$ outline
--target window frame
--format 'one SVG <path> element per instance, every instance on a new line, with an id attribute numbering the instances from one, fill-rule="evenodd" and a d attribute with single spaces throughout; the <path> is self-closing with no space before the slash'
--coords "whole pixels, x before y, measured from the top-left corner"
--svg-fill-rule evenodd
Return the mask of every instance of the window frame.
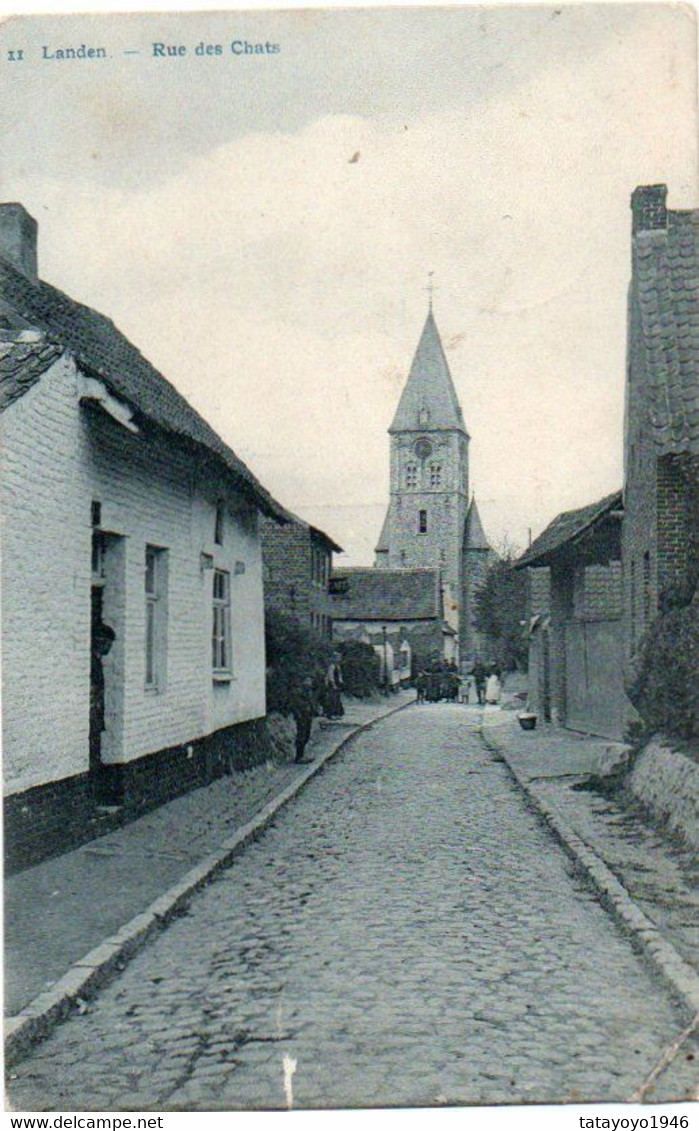
<path id="1" fill-rule="evenodd" d="M 427 509 L 421 508 L 418 512 L 418 535 L 424 535 L 428 533 L 428 514 Z"/>
<path id="2" fill-rule="evenodd" d="M 166 625 L 167 607 L 167 549 L 149 543 L 145 545 L 144 564 L 144 689 L 149 692 L 161 692 L 165 690 L 166 668 L 167 629 Z M 152 565 L 149 569 L 149 561 Z"/>
<path id="3" fill-rule="evenodd" d="M 212 671 L 214 676 L 232 676 L 233 672 L 231 619 L 231 576 L 230 571 L 218 568 L 214 568 L 212 579 L 212 620 L 211 647 Z M 217 594 L 217 583 L 223 578 L 223 595 Z"/>

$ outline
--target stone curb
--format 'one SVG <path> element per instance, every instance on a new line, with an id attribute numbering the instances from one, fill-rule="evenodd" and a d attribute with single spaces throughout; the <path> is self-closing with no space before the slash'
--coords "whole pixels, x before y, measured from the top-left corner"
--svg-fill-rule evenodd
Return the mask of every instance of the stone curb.
<path id="1" fill-rule="evenodd" d="M 219 849 L 203 859 L 143 911 L 130 920 L 116 933 L 82 957 L 48 990 L 31 1001 L 17 1015 L 4 1019 L 4 1049 L 6 1066 L 11 1067 L 23 1058 L 32 1046 L 45 1039 L 58 1024 L 81 1007 L 109 981 L 124 969 L 129 960 L 181 913 L 196 893 L 233 862 L 246 846 L 260 836 L 276 816 L 332 758 L 352 740 L 384 719 L 412 705 L 411 699 L 356 727 L 340 738 L 337 743 L 312 763 L 293 782 L 277 795 L 231 837 L 222 842 Z"/>
<path id="2" fill-rule="evenodd" d="M 691 1019 L 699 1019 L 699 975 L 679 954 L 658 928 L 634 902 L 626 889 L 606 864 L 590 847 L 561 817 L 555 809 L 521 773 L 510 758 L 507 751 L 494 735 L 486 733 L 487 728 L 481 723 L 479 734 L 482 742 L 489 751 L 498 755 L 504 762 L 517 785 L 556 837 L 566 852 L 584 871 L 600 895 L 602 904 L 630 933 L 637 946 L 649 959 L 668 984 Z"/>

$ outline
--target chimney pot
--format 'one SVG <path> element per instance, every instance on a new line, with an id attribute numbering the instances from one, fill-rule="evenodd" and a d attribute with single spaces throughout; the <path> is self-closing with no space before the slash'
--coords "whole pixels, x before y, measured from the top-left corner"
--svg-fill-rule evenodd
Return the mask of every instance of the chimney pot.
<path id="1" fill-rule="evenodd" d="M 38 282 L 37 241 L 38 226 L 36 221 L 20 203 L 0 203 L 0 256 L 8 261 L 18 270 L 33 282 Z"/>
<path id="2" fill-rule="evenodd" d="M 658 185 L 640 186 L 635 189 L 631 197 L 632 219 L 632 233 L 656 230 L 665 230 L 667 226 L 667 211 L 666 206 L 667 186 L 663 184 Z"/>

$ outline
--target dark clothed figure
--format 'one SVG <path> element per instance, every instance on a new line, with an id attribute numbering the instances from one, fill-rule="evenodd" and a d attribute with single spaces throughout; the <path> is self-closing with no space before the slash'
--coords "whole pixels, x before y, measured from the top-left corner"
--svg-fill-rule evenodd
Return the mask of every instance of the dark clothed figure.
<path id="1" fill-rule="evenodd" d="M 420 703 L 424 703 L 427 689 L 427 676 L 425 672 L 420 672 L 416 680 L 417 702 Z"/>
<path id="2" fill-rule="evenodd" d="M 458 672 L 454 669 L 449 672 L 447 676 L 447 697 L 449 701 L 456 702 L 458 699 L 460 686 L 460 682 Z"/>
<path id="3" fill-rule="evenodd" d="M 316 707 L 315 698 L 311 680 L 306 680 L 296 695 L 292 710 L 292 714 L 296 723 L 296 754 L 295 761 L 298 763 L 303 761 L 306 747 L 311 734 L 313 719 L 316 714 Z"/>
<path id="4" fill-rule="evenodd" d="M 344 685 L 339 653 L 335 655 L 326 672 L 324 701 L 325 713 L 328 718 L 340 718 L 345 714 L 341 696 L 341 691 Z"/>
<path id="5" fill-rule="evenodd" d="M 115 638 L 115 633 L 111 627 L 101 621 L 93 626 L 91 638 L 90 671 L 89 732 L 89 746 L 90 768 L 94 770 L 99 767 L 101 760 L 101 736 L 105 728 L 105 680 L 102 660 L 109 652 Z"/>
<path id="6" fill-rule="evenodd" d="M 477 695 L 478 703 L 483 706 L 485 700 L 485 689 L 488 672 L 483 662 L 477 661 L 472 669 L 470 674 L 473 676 Z"/>

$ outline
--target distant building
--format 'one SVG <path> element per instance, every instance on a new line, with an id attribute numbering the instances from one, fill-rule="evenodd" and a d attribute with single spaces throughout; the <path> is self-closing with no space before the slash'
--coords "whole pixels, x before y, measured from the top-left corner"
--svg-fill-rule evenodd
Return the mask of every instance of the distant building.
<path id="1" fill-rule="evenodd" d="M 333 633 L 335 641 L 358 640 L 372 644 L 382 660 L 384 641 L 390 647 L 392 659 L 388 668 L 400 666 L 402 672 L 409 671 L 413 663 L 425 664 L 436 659 L 456 659 L 456 633 L 444 618 L 444 595 L 440 572 L 436 569 L 408 569 L 397 571 L 367 567 L 336 570 L 331 583 L 333 598 Z"/>
<path id="2" fill-rule="evenodd" d="M 530 656 L 528 680 L 530 708 L 541 717 L 580 731 L 620 740 L 631 710 L 623 684 L 621 544 L 622 492 L 615 492 L 597 503 L 559 515 L 518 560 L 516 568 L 530 570 Z"/>
<path id="3" fill-rule="evenodd" d="M 630 661 L 665 595 L 676 589 L 686 589 L 685 600 L 696 587 L 699 570 L 699 209 L 675 212 L 666 208 L 667 189 L 663 184 L 637 187 L 632 197 L 632 271 L 629 299 L 626 400 L 624 515 L 622 554 L 624 573 L 624 639 L 626 659 Z"/>
<path id="4" fill-rule="evenodd" d="M 2 569 L 3 717 L 6 851 L 10 865 L 29 863 L 92 836 L 106 818 L 101 802 L 131 816 L 217 776 L 239 756 L 264 756 L 265 670 L 260 514 L 282 522 L 288 517 L 237 456 L 109 320 L 37 278 L 37 225 L 21 205 L 0 206 L 0 364 L 3 542 Z M 100 662 L 95 652 L 108 629 L 115 633 L 111 650 Z"/>
<path id="5" fill-rule="evenodd" d="M 292 521 L 282 526 L 273 518 L 263 518 L 261 525 L 265 607 L 278 610 L 328 639 L 332 637 L 333 602 L 330 593 L 330 582 L 333 566 L 333 553 L 342 553 L 342 548 L 321 530 L 292 515 Z"/>
<path id="6" fill-rule="evenodd" d="M 376 551 L 375 566 L 382 570 L 438 569 L 451 596 L 445 607 L 445 618 L 453 630 L 462 663 L 469 666 L 483 645 L 474 628 L 474 594 L 493 555 L 482 527 L 474 498 L 470 499 L 469 470 L 469 437 L 430 303 L 428 314 L 403 392 L 390 428 L 390 501 Z"/>
<path id="7" fill-rule="evenodd" d="M 699 579 L 699 210 L 673 211 L 666 209 L 666 185 L 637 187 L 632 196 L 632 271 L 629 291 L 625 433 L 624 437 L 625 491 L 555 519 L 516 564 L 530 569 L 530 705 L 544 717 L 578 729 L 619 738 L 634 713 L 622 686 L 646 631 L 666 601 L 689 605 Z"/>

